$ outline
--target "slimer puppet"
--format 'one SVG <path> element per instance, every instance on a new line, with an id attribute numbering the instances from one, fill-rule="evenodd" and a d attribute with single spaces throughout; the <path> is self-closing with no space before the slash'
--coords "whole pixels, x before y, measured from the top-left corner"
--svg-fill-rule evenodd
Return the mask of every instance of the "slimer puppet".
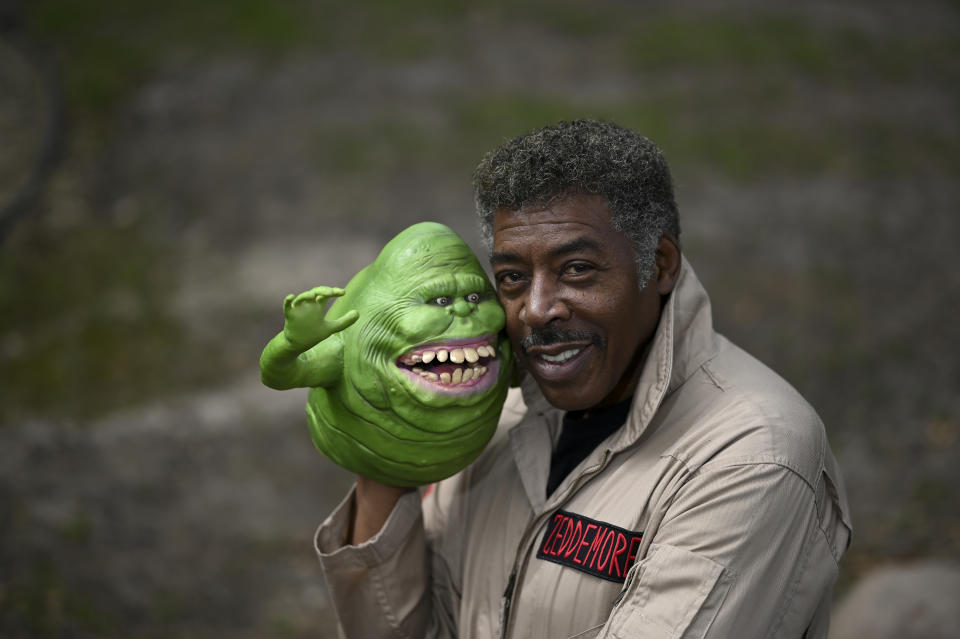
<path id="1" fill-rule="evenodd" d="M 472 251 L 458 235 L 442 224 L 426 222 L 409 227 L 387 243 L 375 261 L 352 278 L 345 289 L 321 286 L 284 299 L 285 328 L 265 346 L 260 362 L 262 380 L 271 389 L 310 387 L 306 412 L 313 442 L 322 453 L 344 468 L 390 485 L 413 486 L 434 482 L 458 472 L 477 457 L 494 433 L 512 374 L 511 347 L 502 333 L 505 317 L 493 289 Z M 331 297 L 336 299 L 325 313 L 324 308 Z"/>

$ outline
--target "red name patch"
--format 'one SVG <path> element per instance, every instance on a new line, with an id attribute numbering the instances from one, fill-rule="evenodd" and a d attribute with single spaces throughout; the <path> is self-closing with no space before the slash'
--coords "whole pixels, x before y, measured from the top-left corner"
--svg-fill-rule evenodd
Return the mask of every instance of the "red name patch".
<path id="1" fill-rule="evenodd" d="M 537 553 L 537 558 L 555 562 L 607 580 L 623 583 L 629 570 L 636 560 L 636 554 L 642 538 L 642 532 L 633 532 L 579 515 L 561 510 L 552 517 Z"/>

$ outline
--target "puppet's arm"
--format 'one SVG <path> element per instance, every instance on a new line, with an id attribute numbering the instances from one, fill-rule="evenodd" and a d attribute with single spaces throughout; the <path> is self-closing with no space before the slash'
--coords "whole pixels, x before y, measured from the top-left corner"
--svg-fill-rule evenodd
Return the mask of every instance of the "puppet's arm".
<path id="1" fill-rule="evenodd" d="M 358 317 L 357 311 L 353 310 L 334 320 L 325 318 L 324 306 L 329 298 L 343 295 L 344 289 L 320 286 L 298 295 L 288 295 L 284 301 L 285 328 L 267 344 L 260 359 L 261 379 L 265 385 L 280 390 L 301 387 L 327 386 L 340 378 L 342 371 L 342 341 L 331 337 L 354 323 Z"/>

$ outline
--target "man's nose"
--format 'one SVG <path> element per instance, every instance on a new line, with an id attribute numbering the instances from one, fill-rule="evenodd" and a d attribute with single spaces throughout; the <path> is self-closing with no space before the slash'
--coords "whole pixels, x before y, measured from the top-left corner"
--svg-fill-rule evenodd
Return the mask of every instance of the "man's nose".
<path id="1" fill-rule="evenodd" d="M 519 312 L 519 319 L 525 324 L 532 327 L 541 327 L 556 319 L 569 319 L 570 313 L 569 307 L 561 294 L 560 287 L 548 277 L 533 278 L 523 305 Z"/>

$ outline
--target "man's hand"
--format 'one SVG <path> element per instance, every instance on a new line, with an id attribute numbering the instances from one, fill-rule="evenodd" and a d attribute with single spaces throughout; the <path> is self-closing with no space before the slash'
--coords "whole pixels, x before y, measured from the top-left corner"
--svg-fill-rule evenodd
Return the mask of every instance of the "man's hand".
<path id="1" fill-rule="evenodd" d="M 291 346 L 302 352 L 307 350 L 331 335 L 341 331 L 353 324 L 359 317 L 357 310 L 352 310 L 335 320 L 326 320 L 324 307 L 330 298 L 342 296 L 346 292 L 342 288 L 319 286 L 297 295 L 291 294 L 284 299 L 284 312 L 285 320 L 283 335 Z"/>
<path id="2" fill-rule="evenodd" d="M 399 499 L 408 492 L 415 489 L 392 486 L 358 475 L 356 486 L 351 523 L 347 536 L 347 544 L 357 545 L 368 540 L 380 531 Z"/>

